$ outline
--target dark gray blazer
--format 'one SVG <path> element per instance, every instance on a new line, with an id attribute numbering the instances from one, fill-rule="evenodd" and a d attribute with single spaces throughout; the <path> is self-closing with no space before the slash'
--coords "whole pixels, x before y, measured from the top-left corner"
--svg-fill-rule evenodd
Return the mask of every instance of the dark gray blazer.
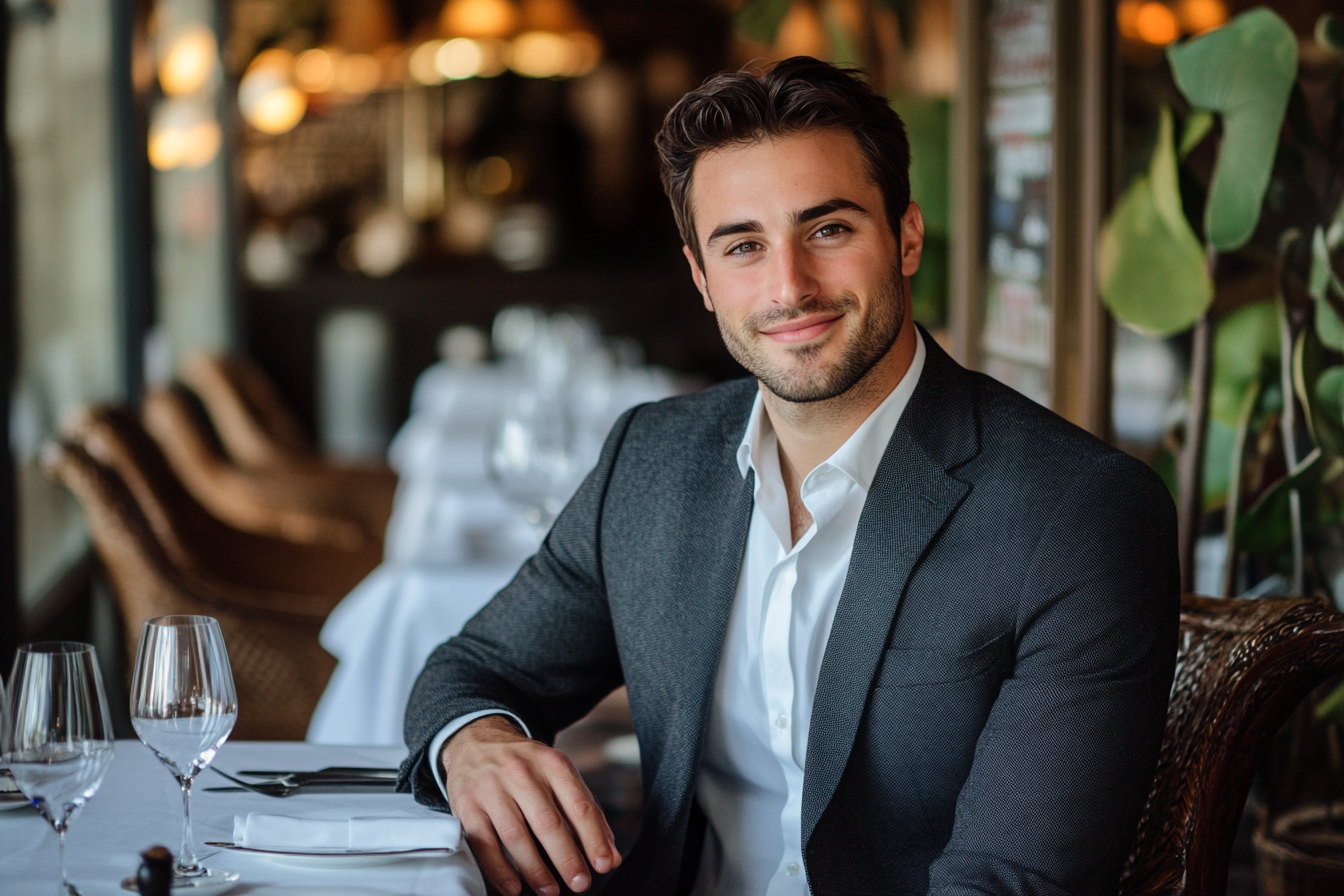
<path id="1" fill-rule="evenodd" d="M 1179 599 L 1174 507 L 1163 484 L 1149 469 L 993 380 L 960 368 L 926 335 L 927 365 L 883 457 L 861 516 L 851 561 L 819 676 L 806 756 L 802 830 L 806 868 L 813 894 L 1114 894 L 1154 772 L 1175 662 Z M 641 838 L 605 883 L 607 892 L 649 895 L 686 891 L 699 860 L 704 820 L 694 798 L 697 762 L 707 729 L 713 685 L 752 510 L 752 481 L 741 476 L 735 459 L 757 386 L 751 379 L 633 409 L 614 428 L 596 465 L 538 552 L 462 632 L 433 652 L 412 693 L 404 729 L 410 752 L 400 783 L 422 802 L 445 809 L 425 755 L 429 740 L 449 720 L 485 708 L 515 712 L 546 743 L 621 683 L 628 687 L 643 769 L 644 811 Z"/>

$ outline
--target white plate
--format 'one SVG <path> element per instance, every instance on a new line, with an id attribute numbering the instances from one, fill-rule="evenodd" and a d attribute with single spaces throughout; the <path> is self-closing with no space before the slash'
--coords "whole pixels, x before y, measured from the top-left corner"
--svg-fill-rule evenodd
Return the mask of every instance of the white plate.
<path id="1" fill-rule="evenodd" d="M 17 808 L 21 806 L 31 806 L 31 802 L 20 792 L 16 790 L 14 791 L 0 791 L 0 811 L 8 810 Z"/>
<path id="2" fill-rule="evenodd" d="M 434 857 L 447 857 L 457 850 L 445 848 L 433 848 L 390 850 L 355 850 L 340 848 L 275 849 L 240 846 L 224 842 L 206 842 L 207 846 L 260 856 L 281 864 L 305 867 L 323 867 L 336 868 L 367 867 L 393 863 L 410 859 Z"/>

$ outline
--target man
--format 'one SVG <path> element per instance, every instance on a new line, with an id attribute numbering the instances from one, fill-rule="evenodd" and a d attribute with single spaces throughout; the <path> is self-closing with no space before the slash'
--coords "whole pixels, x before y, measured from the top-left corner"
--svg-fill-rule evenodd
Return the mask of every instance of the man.
<path id="1" fill-rule="evenodd" d="M 608 892 L 647 894 L 1113 894 L 1153 775 L 1174 664 L 1179 596 L 1172 503 L 1151 471 L 990 379 L 961 369 L 908 319 L 909 279 L 919 264 L 924 224 L 909 196 L 905 128 L 887 104 L 854 75 L 800 56 L 764 72 L 719 74 L 677 103 L 658 138 L 664 177 L 694 280 L 730 351 L 756 378 L 631 410 L 614 426 L 596 468 L 515 580 L 427 662 L 408 707 L 403 788 L 458 815 L 486 878 L 504 894 L 560 892 L 545 859 L 575 892 L 605 873 Z M 567 760 L 546 744 L 619 684 L 627 685 L 643 766 L 645 802 L 641 837 L 622 861 L 598 808 Z"/>

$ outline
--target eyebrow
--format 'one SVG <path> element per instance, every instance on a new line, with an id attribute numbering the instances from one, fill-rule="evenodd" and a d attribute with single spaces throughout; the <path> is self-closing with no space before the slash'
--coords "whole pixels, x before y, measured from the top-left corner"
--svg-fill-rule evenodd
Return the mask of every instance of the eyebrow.
<path id="1" fill-rule="evenodd" d="M 869 211 L 857 203 L 843 198 L 836 198 L 794 213 L 791 217 L 791 224 L 796 225 L 822 217 L 839 210 L 850 210 L 866 216 L 870 215 Z M 759 221 L 748 219 L 721 224 L 710 233 L 705 242 L 706 247 L 712 246 L 718 239 L 735 234 L 759 232 L 764 229 Z"/>

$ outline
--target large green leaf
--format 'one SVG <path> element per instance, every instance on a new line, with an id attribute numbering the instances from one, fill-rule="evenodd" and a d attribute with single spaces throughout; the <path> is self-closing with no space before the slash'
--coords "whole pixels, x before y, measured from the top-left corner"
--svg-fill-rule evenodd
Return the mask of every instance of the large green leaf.
<path id="1" fill-rule="evenodd" d="M 1230 487 L 1231 467 L 1236 452 L 1237 436 L 1236 425 L 1211 417 L 1207 424 L 1202 481 L 1202 491 L 1205 510 L 1212 511 L 1223 507 Z"/>
<path id="2" fill-rule="evenodd" d="M 1139 330 L 1156 335 L 1169 335 L 1188 329 L 1205 311 L 1213 299 L 1213 284 L 1206 268 L 1204 251 L 1181 209 L 1171 111 L 1164 106 L 1160 116 L 1157 143 L 1147 172 L 1135 178 L 1108 217 L 1099 236 L 1097 249 L 1099 289 L 1105 304 L 1117 318 Z"/>
<path id="3" fill-rule="evenodd" d="M 1311 327 L 1301 329 L 1295 345 L 1292 372 L 1295 392 L 1302 407 L 1308 428 L 1315 444 L 1327 454 L 1344 457 L 1344 366 L 1334 367 L 1322 372 L 1323 352 L 1320 340 Z"/>
<path id="4" fill-rule="evenodd" d="M 1335 14 L 1326 13 L 1321 15 L 1316 24 L 1315 31 L 1316 40 L 1321 46 L 1332 50 L 1338 54 L 1344 54 L 1344 20 Z"/>
<path id="5" fill-rule="evenodd" d="M 1291 29 L 1277 14 L 1263 7 L 1244 12 L 1225 26 L 1187 42 L 1169 47 L 1167 53 L 1177 85 L 1194 107 L 1219 113 L 1223 122 L 1223 133 L 1205 212 L 1205 237 L 1217 250 L 1225 252 L 1240 248 L 1254 233 L 1278 146 L 1279 134 L 1297 69 L 1297 41 Z"/>
<path id="6" fill-rule="evenodd" d="M 1313 418 L 1313 435 L 1321 448 L 1337 456 L 1344 456 L 1344 366 L 1335 366 L 1324 371 L 1317 377 L 1313 394 L 1314 401 L 1311 410 Z"/>
<path id="7" fill-rule="evenodd" d="M 1344 284 L 1333 266 L 1326 233 L 1323 228 L 1317 227 L 1313 233 L 1311 265 L 1308 284 L 1309 291 L 1315 300 L 1316 312 L 1315 316 L 1316 330 L 1323 344 L 1337 351 L 1344 351 L 1344 324 L 1328 297 L 1332 295 L 1338 299 L 1344 299 Z"/>
<path id="8" fill-rule="evenodd" d="M 1286 545 L 1291 538 L 1290 491 L 1297 489 L 1306 505 L 1315 495 L 1325 475 L 1340 461 L 1336 458 L 1328 459 L 1318 448 L 1299 464 L 1295 471 L 1272 485 L 1247 512 L 1239 517 L 1236 524 L 1235 537 L 1237 549 L 1252 554 L 1270 553 Z M 1304 520 L 1309 515 L 1304 512 Z"/>
<path id="9" fill-rule="evenodd" d="M 1263 301 L 1244 306 L 1219 320 L 1215 334 L 1213 374 L 1210 411 L 1212 417 L 1235 427 L 1240 419 L 1244 395 L 1250 386 L 1259 380 L 1267 364 L 1277 365 L 1281 352 L 1279 337 L 1278 307 L 1275 301 Z"/>

